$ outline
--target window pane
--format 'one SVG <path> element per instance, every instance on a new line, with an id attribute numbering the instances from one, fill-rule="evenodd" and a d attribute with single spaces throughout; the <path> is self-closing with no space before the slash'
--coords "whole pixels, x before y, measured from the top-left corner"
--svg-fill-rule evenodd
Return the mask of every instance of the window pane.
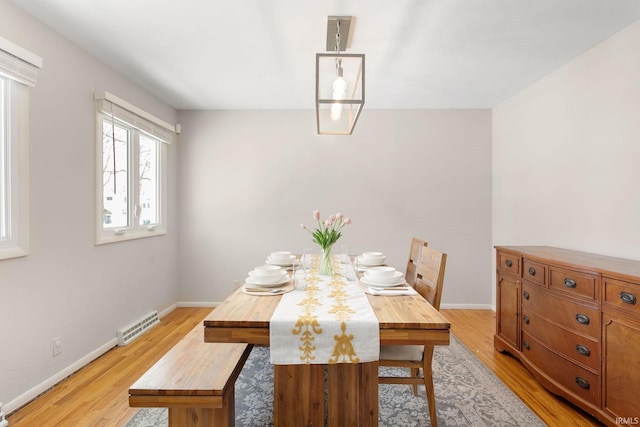
<path id="1" fill-rule="evenodd" d="M 103 225 L 105 228 L 110 227 L 124 227 L 129 226 L 127 205 L 128 191 L 128 148 L 130 133 L 127 129 L 111 122 L 110 120 L 103 120 L 103 205 L 104 209 L 103 214 Z"/>
<path id="2" fill-rule="evenodd" d="M 155 224 L 159 223 L 158 212 L 158 191 L 159 187 L 158 178 L 158 141 L 141 135 L 139 144 L 140 148 L 139 159 L 139 183 L 140 225 Z"/>

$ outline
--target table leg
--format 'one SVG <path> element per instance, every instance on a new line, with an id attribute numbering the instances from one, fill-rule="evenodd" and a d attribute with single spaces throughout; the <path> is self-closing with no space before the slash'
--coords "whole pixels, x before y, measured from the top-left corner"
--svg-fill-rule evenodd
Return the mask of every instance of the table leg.
<path id="1" fill-rule="evenodd" d="M 352 426 L 378 426 L 378 362 L 357 364 L 332 364 L 328 366 L 328 408 L 329 416 L 328 425 L 337 427 Z"/>
<path id="2" fill-rule="evenodd" d="M 325 365 L 274 365 L 274 426 L 279 427 L 288 427 L 292 426 L 309 427 L 324 426 L 324 371 Z"/>

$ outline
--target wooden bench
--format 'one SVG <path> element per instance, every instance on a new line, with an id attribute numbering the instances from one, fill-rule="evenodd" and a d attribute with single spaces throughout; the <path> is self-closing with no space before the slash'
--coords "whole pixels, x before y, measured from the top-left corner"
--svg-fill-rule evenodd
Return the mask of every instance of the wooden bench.
<path id="1" fill-rule="evenodd" d="M 129 388 L 129 407 L 167 407 L 169 412 L 169 427 L 219 427 L 235 426 L 235 382 L 252 348 L 250 344 L 204 343 L 204 327 L 202 323 L 192 330 L 139 379 Z"/>

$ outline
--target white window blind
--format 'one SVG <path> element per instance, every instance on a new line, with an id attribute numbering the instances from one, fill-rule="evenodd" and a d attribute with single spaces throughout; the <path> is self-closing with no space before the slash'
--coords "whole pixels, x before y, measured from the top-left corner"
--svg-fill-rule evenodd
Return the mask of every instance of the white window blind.
<path id="1" fill-rule="evenodd" d="M 33 87 L 36 83 L 38 75 L 38 71 L 42 66 L 42 59 L 36 55 L 16 45 L 5 39 L 0 37 L 0 74 L 18 82 Z"/>
<path id="2" fill-rule="evenodd" d="M 42 66 L 42 58 L 5 39 L 0 36 L 0 235 L 0 260 L 28 255 L 29 245 L 29 143 L 28 138 L 29 114 L 28 103 L 29 87 L 35 86 L 39 70 Z"/>
<path id="3" fill-rule="evenodd" d="M 94 96 L 97 107 L 97 111 L 108 117 L 115 118 L 165 143 L 170 144 L 173 140 L 175 132 L 175 127 L 131 104 L 105 91 L 95 91 Z"/>

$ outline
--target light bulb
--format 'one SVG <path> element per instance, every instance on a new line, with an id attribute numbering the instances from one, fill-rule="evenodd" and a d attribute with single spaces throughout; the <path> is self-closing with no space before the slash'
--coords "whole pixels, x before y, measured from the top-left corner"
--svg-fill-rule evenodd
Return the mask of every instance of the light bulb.
<path id="1" fill-rule="evenodd" d="M 337 76 L 332 85 L 333 91 L 333 100 L 343 100 L 346 98 L 346 94 L 347 84 L 343 77 L 343 70 L 339 63 L 337 69 Z M 342 109 L 342 104 L 338 103 L 331 104 L 330 119 L 334 121 L 338 121 L 341 119 Z"/>
<path id="2" fill-rule="evenodd" d="M 331 105 L 330 116 L 331 120 L 337 121 L 341 119 L 342 107 L 341 103 L 339 104 L 335 103 Z"/>
<path id="3" fill-rule="evenodd" d="M 340 100 L 345 99 L 346 94 L 347 84 L 343 77 L 340 74 L 335 80 L 333 83 L 333 99 Z"/>

